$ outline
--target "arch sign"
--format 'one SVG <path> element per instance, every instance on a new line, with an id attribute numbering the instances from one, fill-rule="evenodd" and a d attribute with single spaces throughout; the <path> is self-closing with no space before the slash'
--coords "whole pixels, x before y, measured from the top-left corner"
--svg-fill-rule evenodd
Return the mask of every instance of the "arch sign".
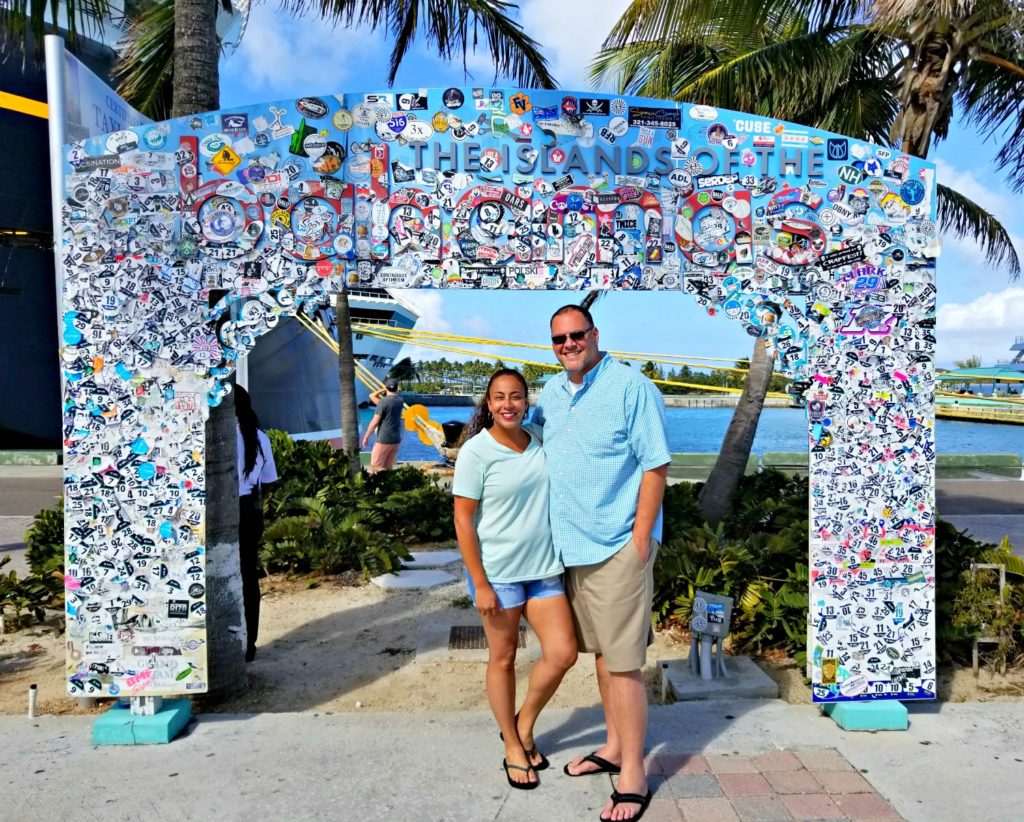
<path id="1" fill-rule="evenodd" d="M 685 291 L 711 314 L 735 320 L 770 346 L 807 401 L 811 488 L 809 643 L 815 701 L 935 697 L 934 425 L 932 364 L 937 240 L 934 166 L 874 145 L 764 117 L 660 100 L 486 87 L 316 96 L 209 113 L 125 130 L 65 146 L 66 188 L 62 195 L 65 283 L 63 336 L 68 688 L 73 695 L 168 695 L 206 690 L 204 420 L 222 395 L 236 359 L 279 320 L 349 286 L 494 289 L 652 289 Z M 216 288 L 227 295 L 211 310 L 207 294 Z"/>

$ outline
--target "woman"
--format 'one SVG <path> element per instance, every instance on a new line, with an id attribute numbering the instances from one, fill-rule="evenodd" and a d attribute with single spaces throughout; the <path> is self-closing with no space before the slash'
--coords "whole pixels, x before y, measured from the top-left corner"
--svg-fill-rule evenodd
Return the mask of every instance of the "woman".
<path id="1" fill-rule="evenodd" d="M 562 580 L 563 567 L 553 548 L 548 515 L 548 482 L 542 446 L 536 435 L 522 424 L 528 408 L 526 379 L 515 369 L 499 369 L 491 377 L 484 397 L 471 419 L 456 464 L 453 491 L 455 498 L 455 527 L 473 601 L 481 615 L 489 649 L 486 690 L 505 745 L 503 765 L 509 785 L 518 789 L 533 789 L 540 783 L 536 772 L 550 765 L 534 744 L 534 723 L 576 658 L 576 644 L 571 615 Z M 515 713 L 515 662 L 521 614 L 525 616 L 540 641 L 542 655 L 530 673 L 528 691 L 519 712 Z"/>
<path id="2" fill-rule="evenodd" d="M 269 438 L 260 428 L 247 391 L 240 386 L 234 386 L 235 402 L 239 491 L 239 544 L 244 606 L 247 634 L 246 662 L 254 661 L 259 624 L 260 602 L 259 569 L 258 554 L 264 528 L 263 511 L 263 493 L 268 492 L 278 477 Z"/>

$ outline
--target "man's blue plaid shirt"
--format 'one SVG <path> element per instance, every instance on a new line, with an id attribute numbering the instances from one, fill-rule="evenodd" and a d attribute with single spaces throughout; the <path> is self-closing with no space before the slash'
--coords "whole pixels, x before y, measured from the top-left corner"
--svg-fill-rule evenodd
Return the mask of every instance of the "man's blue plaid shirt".
<path id="1" fill-rule="evenodd" d="M 670 463 L 665 426 L 664 400 L 654 384 L 640 373 L 606 355 L 584 376 L 582 387 L 572 395 L 565 371 L 550 380 L 543 390 L 530 420 L 543 429 L 543 442 L 550 479 L 550 515 L 554 545 L 566 566 L 597 564 L 612 556 L 628 542 L 635 519 L 642 473 Z M 660 512 L 652 536 L 661 541 L 662 518 Z"/>

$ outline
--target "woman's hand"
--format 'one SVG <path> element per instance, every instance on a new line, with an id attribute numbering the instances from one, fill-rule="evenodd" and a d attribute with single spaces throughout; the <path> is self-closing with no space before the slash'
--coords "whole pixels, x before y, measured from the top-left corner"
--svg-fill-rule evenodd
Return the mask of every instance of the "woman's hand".
<path id="1" fill-rule="evenodd" d="M 489 584 L 480 586 L 476 586 L 476 605 L 477 609 L 482 616 L 493 616 L 502 610 L 497 596 L 493 589 Z"/>

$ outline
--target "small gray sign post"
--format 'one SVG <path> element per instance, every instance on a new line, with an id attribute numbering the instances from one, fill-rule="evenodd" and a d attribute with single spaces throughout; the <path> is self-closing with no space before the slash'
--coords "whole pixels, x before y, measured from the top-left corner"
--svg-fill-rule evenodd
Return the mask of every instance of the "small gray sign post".
<path id="1" fill-rule="evenodd" d="M 691 629 L 691 644 L 690 661 L 692 673 L 699 674 L 705 680 L 728 676 L 724 663 L 723 652 L 723 642 L 729 631 L 733 598 L 697 591 L 693 601 L 690 625 Z M 717 645 L 713 664 L 712 660 L 712 645 Z"/>

